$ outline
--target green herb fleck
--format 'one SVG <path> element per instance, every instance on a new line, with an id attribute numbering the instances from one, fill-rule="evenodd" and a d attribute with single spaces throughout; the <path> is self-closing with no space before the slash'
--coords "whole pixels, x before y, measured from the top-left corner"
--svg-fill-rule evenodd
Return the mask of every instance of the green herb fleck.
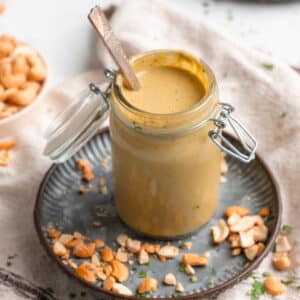
<path id="1" fill-rule="evenodd" d="M 135 296 L 142 298 L 146 298 L 148 294 L 149 296 L 149 293 L 145 292 L 147 293 L 140 293 L 137 291 Z"/>
<path id="2" fill-rule="evenodd" d="M 190 277 L 190 281 L 194 283 L 197 282 L 198 279 L 196 275 L 194 275 Z"/>
<path id="3" fill-rule="evenodd" d="M 280 118 L 285 118 L 287 116 L 287 112 L 283 112 L 280 114 Z"/>
<path id="4" fill-rule="evenodd" d="M 280 231 L 281 234 L 284 235 L 290 235 L 293 231 L 293 227 L 292 227 L 289 225 L 283 225 Z"/>
<path id="5" fill-rule="evenodd" d="M 17 257 L 17 254 L 13 254 L 15 255 L 11 255 L 6 258 L 9 260 L 11 260 Z"/>
<path id="6" fill-rule="evenodd" d="M 265 69 L 270 70 L 270 71 L 274 69 L 274 65 L 270 63 L 263 63 L 262 65 Z"/>
<path id="7" fill-rule="evenodd" d="M 69 298 L 73 299 L 76 298 L 77 294 L 76 296 L 76 293 L 72 292 L 69 293 Z"/>
<path id="8" fill-rule="evenodd" d="M 178 271 L 181 272 L 185 272 L 185 267 L 182 265 L 181 264 L 178 268 Z"/>
<path id="9" fill-rule="evenodd" d="M 217 271 L 215 267 L 212 267 L 211 272 L 211 273 L 212 276 L 216 276 L 217 275 Z"/>
<path id="10" fill-rule="evenodd" d="M 293 284 L 294 283 L 294 279 L 291 278 L 286 280 L 281 280 L 281 281 L 283 284 L 288 286 L 289 285 Z"/>
<path id="11" fill-rule="evenodd" d="M 171 298 L 174 298 L 178 297 L 178 293 L 174 292 L 175 293 L 171 294 Z"/>
<path id="12" fill-rule="evenodd" d="M 181 245 L 180 243 L 178 247 L 181 249 L 185 249 L 185 247 L 184 243 L 181 243 Z"/>
<path id="13" fill-rule="evenodd" d="M 147 276 L 147 272 L 146 271 L 142 271 L 139 273 L 139 277 L 142 278 L 146 278 Z"/>
<path id="14" fill-rule="evenodd" d="M 249 293 L 248 294 L 251 298 L 251 300 L 259 300 L 261 295 L 263 295 L 265 291 L 263 282 L 262 282 L 258 280 L 254 280 L 252 287 Z"/>
<path id="15" fill-rule="evenodd" d="M 267 223 L 273 220 L 275 217 L 271 215 L 267 216 L 263 219 L 265 223 Z"/>
<path id="16" fill-rule="evenodd" d="M 268 277 L 272 275 L 268 272 L 263 272 L 262 276 L 263 274 L 263 277 Z"/>

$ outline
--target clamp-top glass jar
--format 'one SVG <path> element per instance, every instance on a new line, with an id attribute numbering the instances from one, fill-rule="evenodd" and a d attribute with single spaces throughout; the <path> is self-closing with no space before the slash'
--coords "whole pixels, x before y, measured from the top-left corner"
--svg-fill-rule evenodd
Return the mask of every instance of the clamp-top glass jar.
<path id="1" fill-rule="evenodd" d="M 145 235 L 165 239 L 181 237 L 196 230 L 211 218 L 218 206 L 221 157 L 220 149 L 246 162 L 251 160 L 255 157 L 256 142 L 250 133 L 237 121 L 231 117 L 232 106 L 219 103 L 217 84 L 213 73 L 205 63 L 182 51 L 158 50 L 144 53 L 133 57 L 130 61 L 137 74 L 158 67 L 168 67 L 185 72 L 186 77 L 191 76 L 199 82 L 204 91 L 197 101 L 185 110 L 176 105 L 177 110 L 158 102 L 155 107 L 156 111 L 145 109 L 139 103 L 131 99 L 132 95 L 127 91 L 123 76 L 116 72 L 106 71 L 106 75 L 112 79 L 112 84 L 104 93 L 94 85 L 91 85 L 91 94 L 84 94 L 84 100 L 70 109 L 59 118 L 51 131 L 45 153 L 57 161 L 64 160 L 77 151 L 79 147 L 93 135 L 110 108 L 110 125 L 112 144 L 112 152 L 114 195 L 117 210 L 121 218 L 128 226 Z M 222 136 L 222 131 L 227 124 L 231 126 L 239 139 L 246 153 L 242 153 Z M 153 82 L 160 93 L 168 96 L 167 83 L 162 76 L 162 81 Z M 185 78 L 174 78 L 174 84 L 184 84 Z M 168 106 L 181 99 L 168 99 Z M 152 95 L 153 85 L 149 84 L 147 93 Z M 147 108 L 156 101 L 144 102 Z"/>

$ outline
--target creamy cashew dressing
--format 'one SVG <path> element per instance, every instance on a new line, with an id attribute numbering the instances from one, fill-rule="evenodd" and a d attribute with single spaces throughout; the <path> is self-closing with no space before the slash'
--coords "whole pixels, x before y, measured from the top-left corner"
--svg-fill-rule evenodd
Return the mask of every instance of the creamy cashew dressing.
<path id="1" fill-rule="evenodd" d="M 211 80 L 198 60 L 183 52 L 166 50 L 168 51 L 156 51 L 143 54 L 132 60 L 133 66 L 141 84 L 140 91 L 132 91 L 127 89 L 122 76 L 118 75 L 112 89 L 112 107 L 110 119 L 110 123 L 112 142 L 112 155 L 115 203 L 119 215 L 124 222 L 132 228 L 143 234 L 159 238 L 175 238 L 193 232 L 209 220 L 216 210 L 218 199 L 221 155 L 219 149 L 213 144 L 208 135 L 208 131 L 214 129 L 214 124 L 210 122 L 196 130 L 186 131 L 201 121 L 213 116 L 213 112 L 218 102 L 218 93 L 216 85 L 211 85 Z M 164 134 L 160 135 L 163 130 Z"/>
<path id="2" fill-rule="evenodd" d="M 200 101 L 205 94 L 205 90 L 202 84 L 197 77 L 188 71 L 170 66 L 150 66 L 139 72 L 137 76 L 141 85 L 140 90 L 136 91 L 130 90 L 124 87 L 123 94 L 125 97 L 132 105 L 141 110 L 153 113 L 163 114 L 180 112 L 188 109 Z"/>

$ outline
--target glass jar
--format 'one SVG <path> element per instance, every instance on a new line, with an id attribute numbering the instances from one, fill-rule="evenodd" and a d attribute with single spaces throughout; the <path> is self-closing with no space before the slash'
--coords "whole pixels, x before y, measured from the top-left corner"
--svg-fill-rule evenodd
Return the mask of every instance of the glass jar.
<path id="1" fill-rule="evenodd" d="M 121 219 L 130 227 L 141 234 L 162 239 L 179 238 L 193 232 L 210 219 L 215 212 L 218 204 L 220 177 L 221 153 L 220 149 L 246 162 L 253 159 L 256 147 L 256 142 L 249 132 L 231 116 L 232 107 L 219 103 L 218 89 L 214 74 L 205 63 L 182 51 L 156 50 L 135 56 L 130 61 L 136 72 L 148 65 L 170 66 L 186 70 L 196 76 L 205 88 L 205 95 L 198 103 L 185 111 L 165 114 L 151 113 L 136 108 L 127 101 L 122 92 L 123 76 L 117 72 L 106 71 L 106 75 L 112 79 L 112 84 L 104 93 L 94 85 L 91 86 L 92 94 L 87 92 L 79 99 L 84 99 L 60 116 L 50 133 L 46 153 L 55 160 L 62 161 L 71 155 L 90 138 L 105 117 L 110 105 L 110 127 L 112 143 L 112 154 L 114 193 L 116 208 Z M 237 149 L 221 134 L 226 124 L 230 125 L 240 140 L 246 154 Z M 241 133 L 246 134 L 252 144 L 250 146 L 242 137 Z"/>

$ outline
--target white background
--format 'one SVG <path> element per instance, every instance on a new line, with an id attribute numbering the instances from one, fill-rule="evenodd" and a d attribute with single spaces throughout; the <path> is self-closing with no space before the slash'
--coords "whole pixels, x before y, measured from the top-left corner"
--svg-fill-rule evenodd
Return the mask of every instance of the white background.
<path id="1" fill-rule="evenodd" d="M 97 3 L 105 7 L 111 3 L 119 3 L 121 0 L 71 0 L 0 0 L 0 3 L 5 3 L 8 12 L 0 16 L 0 33 L 9 33 L 14 35 L 19 39 L 29 43 L 39 50 L 45 58 L 50 69 L 50 85 L 54 85 L 88 70 L 98 68 L 98 62 L 96 56 L 96 38 L 86 17 L 90 8 Z M 238 1 L 220 0 L 164 0 L 188 15 L 191 14 L 199 18 L 207 19 L 213 26 L 218 26 L 247 45 L 278 56 L 296 66 L 300 66 L 300 1 L 290 1 L 284 0 L 279 3 L 268 1 L 250 1 L 242 0 Z"/>

